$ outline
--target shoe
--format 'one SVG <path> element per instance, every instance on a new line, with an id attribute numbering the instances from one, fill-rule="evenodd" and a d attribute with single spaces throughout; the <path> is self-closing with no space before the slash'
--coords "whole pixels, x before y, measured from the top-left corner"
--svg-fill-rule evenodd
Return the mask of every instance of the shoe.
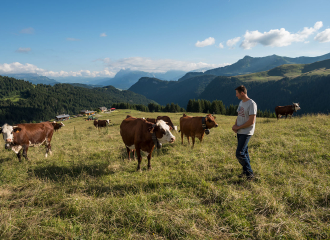
<path id="1" fill-rule="evenodd" d="M 255 176 L 252 174 L 248 175 L 246 175 L 247 180 L 251 180 L 254 179 Z"/>

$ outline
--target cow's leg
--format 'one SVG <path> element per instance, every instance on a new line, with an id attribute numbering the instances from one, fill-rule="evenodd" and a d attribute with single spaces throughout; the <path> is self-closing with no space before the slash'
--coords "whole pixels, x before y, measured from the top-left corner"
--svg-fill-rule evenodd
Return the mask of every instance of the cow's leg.
<path id="1" fill-rule="evenodd" d="M 28 146 L 29 145 L 23 145 L 23 158 L 24 156 L 26 160 L 29 160 L 27 156 Z"/>
<path id="2" fill-rule="evenodd" d="M 188 144 L 190 145 L 190 137 L 189 136 L 185 136 L 187 137 Z"/>
<path id="3" fill-rule="evenodd" d="M 17 154 L 17 156 L 20 163 L 21 161 L 21 149 Z"/>
<path id="4" fill-rule="evenodd" d="M 135 150 L 133 148 L 132 153 L 133 151 L 133 160 L 135 160 Z"/>
<path id="5" fill-rule="evenodd" d="M 142 158 L 140 150 L 140 148 L 136 148 L 136 152 L 138 160 L 138 162 L 137 171 L 141 170 L 141 164 Z"/>
<path id="6" fill-rule="evenodd" d="M 49 139 L 47 139 L 46 142 L 46 152 L 45 157 L 47 158 L 48 154 L 48 152 L 51 156 L 52 154 L 50 141 L 49 143 Z"/>
<path id="7" fill-rule="evenodd" d="M 126 148 L 128 156 L 128 160 L 130 161 L 130 154 L 131 150 L 127 147 Z"/>
<path id="8" fill-rule="evenodd" d="M 194 147 L 195 141 L 195 136 L 192 136 L 192 149 Z"/>
<path id="9" fill-rule="evenodd" d="M 154 145 L 151 150 L 151 151 L 147 157 L 148 161 L 148 170 L 149 170 L 153 169 L 151 167 L 150 159 L 151 160 L 153 149 L 154 151 Z"/>
<path id="10" fill-rule="evenodd" d="M 200 142 L 202 142 L 204 135 L 203 133 L 199 138 Z"/>

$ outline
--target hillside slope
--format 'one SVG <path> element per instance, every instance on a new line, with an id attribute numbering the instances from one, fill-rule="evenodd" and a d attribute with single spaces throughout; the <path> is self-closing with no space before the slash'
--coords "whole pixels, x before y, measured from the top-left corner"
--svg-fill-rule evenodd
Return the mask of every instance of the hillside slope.
<path id="1" fill-rule="evenodd" d="M 90 89 L 81 87 L 76 87 L 69 84 L 57 84 L 53 86 L 40 84 L 36 85 L 22 80 L 17 80 L 13 78 L 3 77 L 0 76 L 0 83 L 1 87 L 0 92 L 0 124 L 18 122 L 22 120 L 29 121 L 36 121 L 52 119 L 57 115 L 63 113 L 74 114 L 78 114 L 81 109 L 94 109 L 103 106 L 110 107 L 112 103 L 125 102 L 133 104 L 142 104 L 146 105 L 154 101 L 150 100 L 143 96 L 130 91 L 121 91 L 111 86 Z"/>
<path id="2" fill-rule="evenodd" d="M 244 82 L 235 77 L 217 77 L 205 88 L 204 92 L 200 94 L 199 98 L 211 101 L 216 100 L 214 99 L 222 100 L 225 105 L 234 104 L 238 104 L 239 102 L 235 95 L 235 88 L 240 85 L 244 85 L 248 90 L 248 96 L 254 100 L 257 104 L 259 109 L 263 111 L 267 109 L 273 111 L 276 106 L 290 105 L 293 102 L 299 102 L 301 107 L 297 114 L 316 113 L 330 113 L 330 107 L 328 103 L 330 100 L 330 96 L 327 91 L 330 86 L 330 75 L 326 76 L 307 76 L 292 78 L 283 78 L 277 81 L 259 82 Z"/>
<path id="3" fill-rule="evenodd" d="M 185 108 L 188 101 L 199 96 L 201 92 L 203 92 L 205 88 L 215 77 L 211 75 L 204 75 L 191 78 L 185 81 L 164 81 L 154 78 L 142 78 L 135 84 L 129 88 L 129 90 L 145 96 L 149 99 L 151 99 L 162 105 L 166 105 L 168 103 L 172 103 L 179 104 L 180 106 Z"/>
<path id="4" fill-rule="evenodd" d="M 235 63 L 227 66 L 213 69 L 206 71 L 203 73 L 201 72 L 197 73 L 193 72 L 189 72 L 178 81 L 185 80 L 192 76 L 210 75 L 221 76 L 234 76 L 265 71 L 275 68 L 284 64 L 308 64 L 329 59 L 330 59 L 330 53 L 324 55 L 316 57 L 301 57 L 293 58 L 274 55 L 263 57 L 254 57 L 246 56 Z"/>

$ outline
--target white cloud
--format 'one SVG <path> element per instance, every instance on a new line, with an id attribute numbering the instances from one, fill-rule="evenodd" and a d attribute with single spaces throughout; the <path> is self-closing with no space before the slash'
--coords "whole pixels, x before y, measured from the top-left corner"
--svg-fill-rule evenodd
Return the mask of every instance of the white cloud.
<path id="1" fill-rule="evenodd" d="M 22 29 L 20 32 L 20 33 L 25 34 L 34 34 L 35 30 L 31 27 L 25 29 Z"/>
<path id="2" fill-rule="evenodd" d="M 206 39 L 205 40 L 200 42 L 201 41 L 197 41 L 195 45 L 197 47 L 203 47 L 207 46 L 212 45 L 215 43 L 215 39 L 212 37 L 210 37 Z"/>
<path id="3" fill-rule="evenodd" d="M 72 38 L 66 38 L 67 41 L 80 41 L 80 39 Z"/>
<path id="4" fill-rule="evenodd" d="M 321 42 L 321 43 L 330 42 L 330 28 L 326 29 L 323 31 L 319 33 L 315 36 L 314 40 Z"/>
<path id="5" fill-rule="evenodd" d="M 50 71 L 43 69 L 39 68 L 36 66 L 32 64 L 26 63 L 27 64 L 22 64 L 18 62 L 7 64 L 8 63 L 0 64 L 0 74 L 4 75 L 7 74 L 29 73 L 36 73 L 39 75 L 50 77 L 70 77 L 68 76 L 77 77 L 112 77 L 116 74 L 115 73 L 111 71 L 106 67 L 104 70 L 100 71 L 91 71 L 87 70 L 73 71 L 65 72 L 67 71 L 60 71 L 58 72 Z"/>
<path id="6" fill-rule="evenodd" d="M 28 63 L 24 64 L 17 62 L 0 64 L 0 75 L 10 74 L 27 73 L 37 73 L 38 75 L 50 77 L 114 77 L 117 72 L 122 69 L 127 69 L 143 71 L 148 72 L 165 72 L 171 70 L 175 70 L 190 71 L 198 69 L 209 69 L 226 66 L 229 63 L 217 64 L 210 64 L 202 62 L 197 62 L 197 63 L 173 60 L 169 59 L 161 59 L 155 60 L 147 58 L 135 57 L 125 58 L 114 61 L 108 58 L 94 60 L 97 61 L 101 61 L 104 63 L 104 67 L 102 71 L 92 71 L 88 70 L 72 71 L 59 71 L 57 72 L 43 69 L 36 66 Z"/>
<path id="7" fill-rule="evenodd" d="M 31 51 L 31 48 L 20 48 L 16 50 L 16 52 L 23 53 L 27 53 Z"/>
<path id="8" fill-rule="evenodd" d="M 244 49 L 250 49 L 254 47 L 259 44 L 266 46 L 277 47 L 282 47 L 290 45 L 294 42 L 304 42 L 307 38 L 318 30 L 323 26 L 323 23 L 320 21 L 315 23 L 314 27 L 308 28 L 309 27 L 304 27 L 303 31 L 295 33 L 291 33 L 284 28 L 278 29 L 273 29 L 268 32 L 261 33 L 258 30 L 254 31 L 246 31 L 245 36 L 244 34 L 244 39 L 240 46 Z"/>
<path id="9" fill-rule="evenodd" d="M 224 46 L 221 42 L 219 45 L 219 48 L 223 49 L 224 47 Z"/>
<path id="10" fill-rule="evenodd" d="M 101 32 L 100 37 L 106 37 L 107 36 L 106 33 L 102 33 Z"/>
<path id="11" fill-rule="evenodd" d="M 239 37 L 235 37 L 237 38 L 229 39 L 226 43 L 226 44 L 229 48 L 233 49 L 238 41 L 240 41 L 241 38 Z"/>
<path id="12" fill-rule="evenodd" d="M 143 71 L 148 72 L 165 72 L 170 70 L 174 70 L 191 71 L 196 69 L 207 68 L 213 68 L 222 67 L 228 65 L 227 63 L 219 64 L 210 64 L 202 62 L 195 63 L 191 62 L 181 61 L 169 59 L 160 59 L 154 60 L 149 58 L 135 57 L 131 57 L 129 58 L 125 58 L 114 61 L 108 58 L 103 59 L 99 59 L 96 61 L 103 61 L 106 66 L 114 72 L 118 72 L 121 69 L 127 69 Z"/>

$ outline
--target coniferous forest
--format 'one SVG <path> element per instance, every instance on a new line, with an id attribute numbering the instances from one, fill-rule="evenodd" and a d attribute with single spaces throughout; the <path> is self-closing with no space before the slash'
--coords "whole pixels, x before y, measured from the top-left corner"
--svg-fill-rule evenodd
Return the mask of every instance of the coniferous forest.
<path id="1" fill-rule="evenodd" d="M 91 110 L 104 106 L 108 108 L 113 104 L 122 102 L 146 105 L 150 103 L 154 102 L 139 94 L 134 93 L 130 91 L 121 91 L 111 86 L 90 89 L 73 86 L 69 84 L 57 84 L 53 86 L 41 84 L 34 85 L 24 80 L 18 80 L 8 77 L 0 76 L 0 82 L 1 86 L 0 93 L 0 124 L 6 123 L 10 124 L 22 122 L 43 121 L 54 119 L 56 115 L 63 114 L 67 114 L 72 115 L 77 114 L 82 110 L 87 109 Z"/>

